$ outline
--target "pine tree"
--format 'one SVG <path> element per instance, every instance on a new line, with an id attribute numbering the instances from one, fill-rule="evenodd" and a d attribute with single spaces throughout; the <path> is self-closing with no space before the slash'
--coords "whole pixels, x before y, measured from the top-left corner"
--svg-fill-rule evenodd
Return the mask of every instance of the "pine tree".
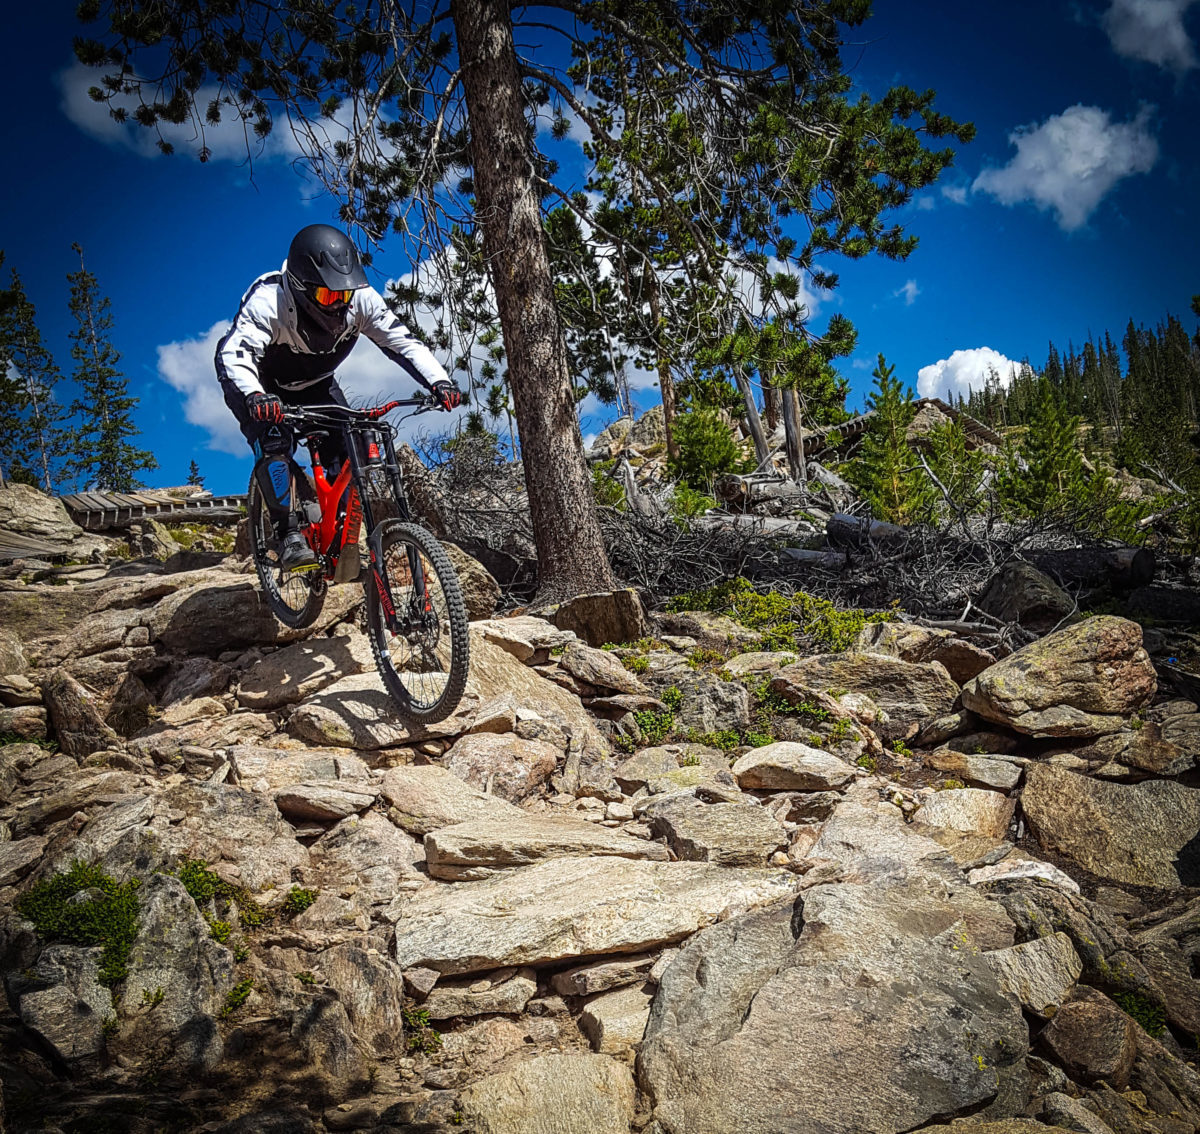
<path id="1" fill-rule="evenodd" d="M 877 386 L 867 400 L 867 407 L 873 417 L 856 457 L 850 466 L 848 479 L 860 490 L 880 519 L 899 524 L 911 523 L 926 514 L 934 500 L 933 489 L 907 439 L 907 429 L 915 414 L 912 391 L 895 376 L 895 365 L 889 366 L 881 353 L 873 374 Z"/>
<path id="2" fill-rule="evenodd" d="M 926 440 L 929 446 L 928 464 L 940 484 L 944 506 L 960 514 L 974 510 L 980 496 L 986 464 L 985 455 L 979 450 L 970 448 L 965 430 L 960 422 L 953 421 L 935 428 L 928 433 Z"/>
<path id="3" fill-rule="evenodd" d="M 190 486 L 203 487 L 205 478 L 201 473 L 200 469 L 194 457 L 190 463 L 186 484 Z"/>
<path id="4" fill-rule="evenodd" d="M 1037 398 L 1032 417 L 1021 443 L 1009 457 L 1000 485 L 1001 499 L 1016 512 L 1028 515 L 1041 515 L 1080 495 L 1085 486 L 1083 466 L 1078 441 L 1078 419 L 1068 412 L 1062 395 L 1044 375 L 1038 382 Z"/>
<path id="5" fill-rule="evenodd" d="M 37 327 L 35 306 L 28 298 L 18 274 L 13 270 L 10 287 L 0 294 L 0 358 L 4 371 L 0 394 L 0 430 L 0 462 L 9 478 L 40 485 L 47 493 L 54 493 L 54 482 L 61 468 L 68 436 L 65 424 L 67 413 L 54 397 L 54 388 L 62 376 Z"/>
<path id="6" fill-rule="evenodd" d="M 80 270 L 67 274 L 71 289 L 69 307 L 79 326 L 72 334 L 72 358 L 76 361 L 75 379 L 83 394 L 71 408 L 84 421 L 78 432 L 77 454 L 71 470 L 88 487 L 126 493 L 140 487 L 136 473 L 158 468 L 152 452 L 139 450 L 130 442 L 140 434 L 132 415 L 138 400 L 128 393 L 128 381 L 118 368 L 120 357 L 109 338 L 113 322 L 108 298 L 100 295 L 96 278 L 84 265 L 82 247 L 73 243 L 72 247 L 80 255 Z"/>

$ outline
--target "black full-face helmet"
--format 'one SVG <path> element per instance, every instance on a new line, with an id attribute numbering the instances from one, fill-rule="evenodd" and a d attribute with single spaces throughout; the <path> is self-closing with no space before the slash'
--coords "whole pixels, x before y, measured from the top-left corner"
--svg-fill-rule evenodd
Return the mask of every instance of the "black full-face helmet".
<path id="1" fill-rule="evenodd" d="M 346 309 L 353 291 L 369 285 L 355 245 L 345 234 L 330 225 L 314 224 L 301 229 L 292 240 L 287 257 L 287 271 L 290 285 L 303 314 L 328 331 L 338 328 L 344 323 Z"/>

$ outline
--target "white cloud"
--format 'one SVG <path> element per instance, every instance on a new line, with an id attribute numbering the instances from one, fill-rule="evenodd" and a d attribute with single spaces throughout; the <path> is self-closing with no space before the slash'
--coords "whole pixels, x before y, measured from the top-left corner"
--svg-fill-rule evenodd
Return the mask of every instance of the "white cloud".
<path id="1" fill-rule="evenodd" d="M 225 404 L 214 366 L 214 357 L 217 344 L 230 325 L 228 321 L 220 321 L 198 336 L 158 346 L 158 375 L 183 396 L 185 417 L 188 422 L 207 431 L 211 448 L 238 456 L 249 456 L 249 450 L 232 413 Z M 390 361 L 365 336 L 360 338 L 347 360 L 338 370 L 338 380 L 350 401 L 377 402 L 393 397 L 408 397 L 417 389 L 416 383 L 394 363 Z M 401 437 L 409 439 L 425 427 L 439 431 L 450 428 L 465 409 L 451 415 L 421 416 L 401 424 Z"/>
<path id="2" fill-rule="evenodd" d="M 918 211 L 933 211 L 936 207 L 936 201 L 934 197 L 928 195 L 924 195 L 916 198 L 915 206 Z"/>
<path id="3" fill-rule="evenodd" d="M 955 204 L 964 205 L 967 203 L 967 197 L 968 191 L 966 186 L 960 185 L 942 185 L 941 192 L 943 197 Z"/>
<path id="4" fill-rule="evenodd" d="M 1113 0 L 1103 17 L 1102 23 L 1114 49 L 1118 54 L 1178 72 L 1189 70 L 1197 64 L 1193 45 L 1184 25 L 1184 13 L 1196 0 Z"/>
<path id="5" fill-rule="evenodd" d="M 852 369 L 860 371 L 868 371 L 873 370 L 876 364 L 875 360 L 867 358 L 854 358 L 851 362 Z"/>
<path id="6" fill-rule="evenodd" d="M 1038 125 L 1020 128 L 1010 135 L 1010 140 L 1017 148 L 1017 155 L 1004 167 L 984 170 L 973 183 L 973 190 L 990 193 L 1006 206 L 1029 200 L 1042 209 L 1054 210 L 1061 228 L 1071 232 L 1085 223 L 1107 193 L 1126 177 L 1150 171 L 1158 157 L 1158 145 L 1147 126 L 1150 108 L 1144 108 L 1131 123 L 1114 123 L 1101 108 L 1076 105 Z"/>
<path id="7" fill-rule="evenodd" d="M 915 302 L 917 297 L 921 294 L 921 290 L 914 279 L 908 279 L 902 287 L 893 292 L 893 297 L 899 297 L 903 296 L 906 306 L 912 306 Z"/>
<path id="8" fill-rule="evenodd" d="M 1014 372 L 1020 372 L 1021 364 L 988 347 L 956 350 L 950 357 L 919 369 L 917 387 L 919 395 L 925 397 L 940 397 L 966 395 L 984 385 L 990 370 L 994 370 L 999 376 L 1002 385 L 1007 388 Z"/>

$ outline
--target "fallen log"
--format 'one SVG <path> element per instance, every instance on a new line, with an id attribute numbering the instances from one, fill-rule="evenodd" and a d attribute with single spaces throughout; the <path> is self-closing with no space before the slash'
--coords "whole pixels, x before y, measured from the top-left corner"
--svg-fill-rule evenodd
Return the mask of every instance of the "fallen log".
<path id="1" fill-rule="evenodd" d="M 751 515 L 741 515 L 701 516 L 690 521 L 693 527 L 705 530 L 716 530 L 721 529 L 737 531 L 742 534 L 758 534 L 774 538 L 798 538 L 816 534 L 816 526 L 806 521 L 793 521 L 784 519 Z"/>
<path id="2" fill-rule="evenodd" d="M 1154 552 L 1146 548 L 1120 547 L 1116 548 L 1089 548 L 1047 549 L 1025 552 L 1024 557 L 1037 568 L 1056 580 L 1060 585 L 1087 588 L 1109 585 L 1122 590 L 1131 590 L 1148 585 L 1153 580 L 1156 570 L 1156 558 Z"/>
<path id="3" fill-rule="evenodd" d="M 868 545 L 897 546 L 907 542 L 909 535 L 907 528 L 866 517 L 860 517 L 839 513 L 832 516 L 826 524 L 826 539 L 831 546 L 863 547 Z"/>
<path id="4" fill-rule="evenodd" d="M 781 561 L 788 566 L 839 572 L 846 568 L 848 561 L 848 555 L 845 551 L 827 550 L 815 550 L 786 547 L 780 550 Z"/>
<path id="5" fill-rule="evenodd" d="M 757 504 L 772 501 L 782 501 L 802 506 L 807 499 L 807 492 L 803 487 L 788 479 L 758 477 L 735 474 L 727 474 L 716 481 L 714 488 L 717 498 L 728 506 L 742 510 L 748 509 Z"/>

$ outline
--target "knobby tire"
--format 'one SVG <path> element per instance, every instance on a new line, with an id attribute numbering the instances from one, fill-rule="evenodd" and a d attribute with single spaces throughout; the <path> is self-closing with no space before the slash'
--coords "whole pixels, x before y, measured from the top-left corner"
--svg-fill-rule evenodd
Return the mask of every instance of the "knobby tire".
<path id="1" fill-rule="evenodd" d="M 247 505 L 252 556 L 263 593 L 274 616 L 287 627 L 297 629 L 308 627 L 317 619 L 323 607 L 327 590 L 325 579 L 319 570 L 306 572 L 284 572 L 272 557 L 275 552 L 275 535 L 257 477 L 252 474 L 248 490 Z"/>
<path id="2" fill-rule="evenodd" d="M 364 578 L 368 635 L 378 671 L 400 717 L 408 724 L 427 725 L 444 719 L 456 710 L 466 686 L 469 663 L 469 634 L 466 610 L 457 576 L 445 551 L 432 535 L 421 526 L 387 518 L 376 525 L 384 558 L 388 565 L 389 597 L 395 611 L 404 612 L 414 592 L 410 571 L 403 565 L 408 559 L 407 547 L 418 551 L 426 576 L 433 575 L 443 607 L 434 611 L 440 627 L 432 654 L 440 660 L 448 652 L 445 683 L 435 697 L 426 687 L 425 676 L 442 670 L 407 668 L 397 655 L 407 648 L 419 653 L 422 634 L 390 635 L 373 570 L 366 569 Z M 438 608 L 438 598 L 431 593 L 431 601 Z M 400 548 L 402 559 L 391 553 Z M 427 659 L 432 651 L 424 650 Z"/>

